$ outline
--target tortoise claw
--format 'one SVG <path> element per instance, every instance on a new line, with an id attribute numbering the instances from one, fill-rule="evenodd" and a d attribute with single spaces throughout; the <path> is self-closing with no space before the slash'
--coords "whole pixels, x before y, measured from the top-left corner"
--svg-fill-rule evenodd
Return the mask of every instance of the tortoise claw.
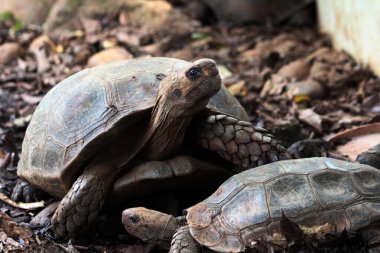
<path id="1" fill-rule="evenodd" d="M 28 203 L 35 201 L 39 201 L 44 193 L 30 184 L 28 182 L 21 179 L 18 179 L 16 184 L 12 193 L 11 199 L 14 201 L 18 202 L 20 201 Z"/>

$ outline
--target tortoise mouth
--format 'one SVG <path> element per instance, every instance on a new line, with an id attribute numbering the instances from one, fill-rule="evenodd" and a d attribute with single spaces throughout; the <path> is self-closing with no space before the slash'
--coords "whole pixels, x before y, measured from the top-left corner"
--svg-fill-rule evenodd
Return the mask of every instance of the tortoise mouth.
<path id="1" fill-rule="evenodd" d="M 217 94 L 221 87 L 221 81 L 218 70 L 217 72 L 208 77 L 200 83 L 199 83 L 198 87 L 207 85 L 208 87 L 208 92 L 199 98 L 197 99 L 196 103 L 199 103 L 205 100 L 209 100 L 212 97 Z"/>

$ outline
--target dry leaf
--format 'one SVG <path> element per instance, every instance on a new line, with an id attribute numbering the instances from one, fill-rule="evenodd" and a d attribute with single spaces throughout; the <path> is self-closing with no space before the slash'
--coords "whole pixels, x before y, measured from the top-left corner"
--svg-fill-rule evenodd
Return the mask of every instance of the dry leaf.
<path id="1" fill-rule="evenodd" d="M 304 233 L 298 224 L 294 222 L 287 218 L 284 212 L 282 210 L 282 216 L 280 222 L 280 230 L 282 235 L 284 235 L 287 241 L 287 242 L 298 241 L 303 241 L 304 239 Z"/>
<path id="2" fill-rule="evenodd" d="M 337 150 L 340 154 L 347 155 L 350 159 L 354 161 L 358 155 L 366 151 L 372 147 L 380 143 L 380 123 L 374 123 L 372 124 L 364 125 L 340 132 L 330 137 L 328 141 L 330 142 L 334 142 L 345 139 L 351 139 L 344 144 L 337 146 Z"/>
<path id="3" fill-rule="evenodd" d="M 25 93 L 23 93 L 20 95 L 23 100 L 29 104 L 38 104 L 41 100 L 43 96 L 32 96 Z"/>
<path id="4" fill-rule="evenodd" d="M 6 214 L 0 211 L 0 242 L 3 242 L 4 251 L 17 250 L 23 249 L 35 240 L 32 238 L 33 233 L 29 228 L 22 226 L 18 225 L 13 219 Z"/>
<path id="5" fill-rule="evenodd" d="M 319 132 L 321 133 L 322 131 L 322 120 L 321 116 L 313 111 L 313 109 L 309 109 L 298 110 L 298 118 L 302 121 L 306 123 L 311 126 Z"/>
<path id="6" fill-rule="evenodd" d="M 245 85 L 245 81 L 240 81 L 231 85 L 227 88 L 230 93 L 234 96 L 247 96 L 248 92 L 248 91 Z"/>

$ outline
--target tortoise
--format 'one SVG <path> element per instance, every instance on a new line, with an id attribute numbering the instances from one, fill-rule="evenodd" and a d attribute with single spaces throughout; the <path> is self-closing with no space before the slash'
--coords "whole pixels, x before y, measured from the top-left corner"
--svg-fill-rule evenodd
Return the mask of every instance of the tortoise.
<path id="1" fill-rule="evenodd" d="M 202 159 L 193 160 L 191 156 L 181 153 L 184 146 L 200 148 L 209 150 L 243 168 L 280 159 L 286 150 L 265 130 L 247 123 L 248 116 L 237 100 L 221 87 L 221 81 L 215 61 L 208 59 L 201 59 L 192 63 L 176 59 L 160 57 L 152 57 L 117 62 L 82 70 L 59 83 L 47 93 L 36 109 L 26 132 L 22 147 L 22 154 L 18 167 L 18 175 L 33 185 L 62 200 L 54 214 L 51 221 L 56 238 L 78 237 L 92 224 L 111 192 L 122 198 L 127 198 L 141 189 L 145 190 L 144 185 L 139 188 L 141 181 L 149 181 L 149 191 L 159 186 L 152 184 L 150 179 L 177 177 L 181 173 L 189 175 L 194 167 L 204 163 Z M 178 158 L 170 164 L 164 159 L 171 159 L 179 154 L 185 155 Z M 189 140 L 189 144 L 184 145 L 185 139 Z M 165 188 L 169 183 L 160 185 Z"/>
<path id="2" fill-rule="evenodd" d="M 380 171 L 368 165 L 342 161 L 337 159 L 316 157 L 312 158 L 279 161 L 244 171 L 231 177 L 225 182 L 209 197 L 203 201 L 187 209 L 186 224 L 183 219 L 153 210 L 138 207 L 124 210 L 122 216 L 122 221 L 127 232 L 147 242 L 155 243 L 167 248 L 171 247 L 170 252 L 174 253 L 195 252 L 202 252 L 200 244 L 218 252 L 241 252 L 259 242 L 267 242 L 272 245 L 281 241 L 280 221 L 283 213 L 298 224 L 305 230 L 321 226 L 328 232 L 356 231 L 376 223 L 380 218 Z"/>

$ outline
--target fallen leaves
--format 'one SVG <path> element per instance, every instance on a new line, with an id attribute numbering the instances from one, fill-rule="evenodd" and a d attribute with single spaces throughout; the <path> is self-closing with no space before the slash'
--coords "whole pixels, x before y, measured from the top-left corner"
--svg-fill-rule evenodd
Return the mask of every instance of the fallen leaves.
<path id="1" fill-rule="evenodd" d="M 322 119 L 320 115 L 315 112 L 314 111 L 314 110 L 309 108 L 309 109 L 298 110 L 298 118 L 302 121 L 306 123 L 312 127 L 320 133 L 322 133 Z"/>
<path id="2" fill-rule="evenodd" d="M 32 236 L 32 232 L 28 227 L 18 225 L 15 221 L 6 214 L 0 211 L 0 245 L 3 251 L 7 252 L 15 250 L 25 250 L 34 240 Z"/>
<path id="3" fill-rule="evenodd" d="M 328 138 L 329 142 L 342 142 L 343 140 L 347 141 L 340 145 L 337 145 L 336 150 L 341 154 L 348 156 L 352 161 L 356 160 L 357 156 L 380 143 L 380 123 L 375 123 L 352 128 L 338 133 Z"/>

